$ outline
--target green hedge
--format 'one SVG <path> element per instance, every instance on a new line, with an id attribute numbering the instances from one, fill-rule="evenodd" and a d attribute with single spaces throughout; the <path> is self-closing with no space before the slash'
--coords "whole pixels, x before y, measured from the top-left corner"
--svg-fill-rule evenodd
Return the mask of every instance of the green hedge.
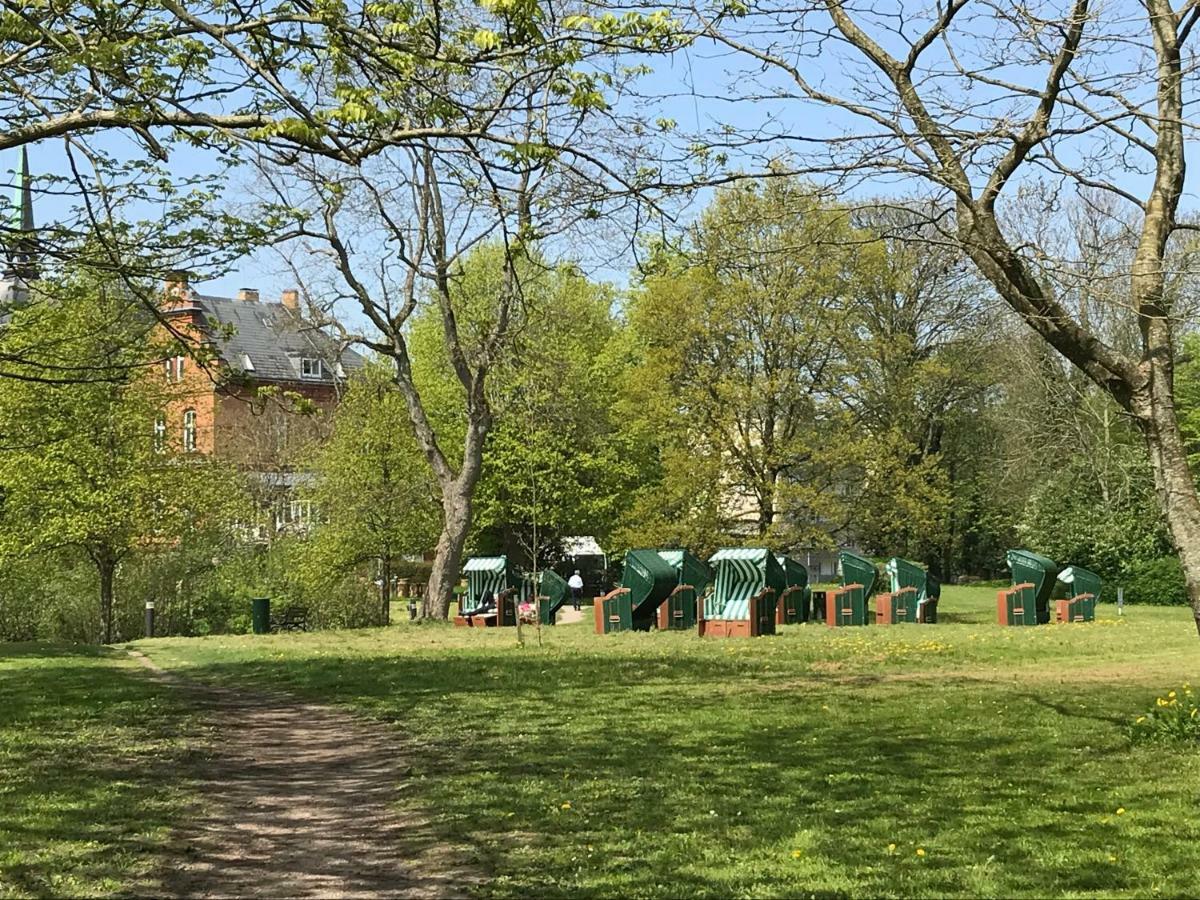
<path id="1" fill-rule="evenodd" d="M 1119 583 L 1124 589 L 1125 602 L 1158 605 L 1185 605 L 1188 601 L 1185 578 L 1177 556 L 1164 556 L 1159 558 L 1133 563 L 1125 571 Z M 1106 599 L 1115 599 L 1115 593 Z"/>

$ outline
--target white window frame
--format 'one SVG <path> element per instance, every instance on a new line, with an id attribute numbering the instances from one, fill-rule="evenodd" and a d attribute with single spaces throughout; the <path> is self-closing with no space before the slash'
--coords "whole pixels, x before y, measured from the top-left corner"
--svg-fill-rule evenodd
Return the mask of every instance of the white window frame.
<path id="1" fill-rule="evenodd" d="M 312 506 L 311 501 L 303 500 L 290 500 L 290 522 L 302 528 L 307 528 L 311 523 Z"/>
<path id="2" fill-rule="evenodd" d="M 165 414 L 159 413 L 155 418 L 153 428 L 153 448 L 155 452 L 160 454 L 165 452 L 166 448 L 167 423 Z"/>
<path id="3" fill-rule="evenodd" d="M 323 377 L 323 365 L 320 357 L 301 357 L 300 362 L 301 377 L 305 379 L 319 379 Z"/>
<path id="4" fill-rule="evenodd" d="M 197 447 L 196 411 L 193 409 L 187 409 L 183 415 L 183 448 L 185 452 L 195 452 Z"/>
<path id="5" fill-rule="evenodd" d="M 306 532 L 312 528 L 314 508 L 311 500 L 292 499 L 283 502 L 278 509 L 276 517 L 276 527 L 278 531 Z"/>

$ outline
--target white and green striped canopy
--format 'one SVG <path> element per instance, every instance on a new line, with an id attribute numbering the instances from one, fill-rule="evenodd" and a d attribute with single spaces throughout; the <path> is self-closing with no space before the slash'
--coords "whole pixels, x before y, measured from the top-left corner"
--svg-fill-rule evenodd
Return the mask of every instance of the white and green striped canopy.
<path id="1" fill-rule="evenodd" d="M 504 555 L 497 557 L 476 557 L 468 559 L 463 570 L 467 576 L 468 590 L 464 605 L 469 609 L 477 607 L 489 592 L 494 599 L 507 588 L 507 559 Z"/>
<path id="2" fill-rule="evenodd" d="M 714 589 L 706 605 L 706 616 L 721 619 L 749 619 L 749 600 L 767 586 L 767 568 L 770 551 L 762 548 L 735 548 L 720 550 L 708 560 L 715 570 Z"/>
<path id="3" fill-rule="evenodd" d="M 684 557 L 684 550 L 657 550 L 658 554 L 666 563 L 670 565 L 678 571 L 682 568 Z"/>

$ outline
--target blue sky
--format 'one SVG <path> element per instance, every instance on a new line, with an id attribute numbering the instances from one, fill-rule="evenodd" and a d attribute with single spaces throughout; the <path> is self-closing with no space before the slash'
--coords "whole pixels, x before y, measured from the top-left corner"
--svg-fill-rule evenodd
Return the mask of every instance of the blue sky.
<path id="1" fill-rule="evenodd" d="M 728 52 L 709 45 L 696 46 L 665 59 L 654 60 L 655 72 L 642 84 L 642 90 L 658 98 L 656 114 L 677 120 L 681 133 L 703 133 L 724 122 L 747 130 L 771 121 L 781 135 L 808 138 L 830 137 L 848 126 L 848 117 L 830 109 L 793 101 L 765 99 L 733 101 L 731 97 L 752 83 L 738 73 L 745 63 L 731 60 Z M 257 287 L 265 298 L 277 298 L 281 290 L 293 286 L 293 278 L 276 251 L 265 251 L 242 261 L 236 270 L 205 284 L 205 291 L 230 295 L 242 287 Z M 821 53 L 796 58 L 807 78 L 841 94 L 869 81 L 869 74 L 859 63 L 840 61 Z M 31 147 L 31 165 L 35 174 L 66 171 L 66 158 L 59 142 Z M 177 149 L 170 163 L 173 172 L 185 175 L 214 170 L 212 160 L 199 150 Z M 916 182 L 893 178 L 856 185 L 851 192 L 859 197 L 885 193 L 903 194 L 919 188 Z M 594 276 L 619 283 L 626 281 L 632 259 L 617 257 L 588 267 Z M 70 203 L 63 197 L 39 196 L 36 215 L 40 222 L 65 215 Z M 232 175 L 226 202 L 235 203 L 247 193 L 249 173 Z M 1017 65 L 995 70 L 994 75 L 1037 83 L 1037 73 Z M 132 145 L 124 138 L 99 138 L 103 147 L 118 154 L 130 152 Z M 1126 173 L 1119 176 L 1118 184 L 1137 190 L 1146 178 Z M 709 195 L 703 191 L 681 214 L 684 220 L 695 213 Z M 987 109 L 990 99 L 984 89 L 972 96 L 981 109 Z M 1184 208 L 1196 209 L 1194 190 L 1185 193 Z M 769 77 L 762 82 L 767 90 L 784 85 L 780 79 Z M 17 162 L 14 151 L 0 165 L 10 172 Z M 151 216 L 156 212 L 152 204 L 142 204 L 139 214 Z M 1071 158 L 1071 162 L 1086 161 L 1086 149 Z M 931 51 L 933 65 L 944 64 L 944 58 Z M 756 160 L 746 162 L 747 168 L 759 163 L 768 150 Z M 786 139 L 774 149 L 787 147 Z"/>

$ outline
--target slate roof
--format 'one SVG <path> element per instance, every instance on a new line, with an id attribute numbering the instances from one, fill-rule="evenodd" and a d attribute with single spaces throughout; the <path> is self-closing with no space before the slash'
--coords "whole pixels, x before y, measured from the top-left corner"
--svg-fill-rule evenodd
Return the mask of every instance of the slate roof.
<path id="1" fill-rule="evenodd" d="M 210 336 L 214 341 L 222 358 L 232 371 L 256 381 L 334 384 L 365 364 L 364 357 L 349 348 L 340 349 L 330 336 L 304 320 L 299 313 L 279 303 L 248 301 L 194 294 L 190 298 L 201 310 Z M 320 377 L 302 375 L 301 359 L 319 358 L 322 362 Z"/>

